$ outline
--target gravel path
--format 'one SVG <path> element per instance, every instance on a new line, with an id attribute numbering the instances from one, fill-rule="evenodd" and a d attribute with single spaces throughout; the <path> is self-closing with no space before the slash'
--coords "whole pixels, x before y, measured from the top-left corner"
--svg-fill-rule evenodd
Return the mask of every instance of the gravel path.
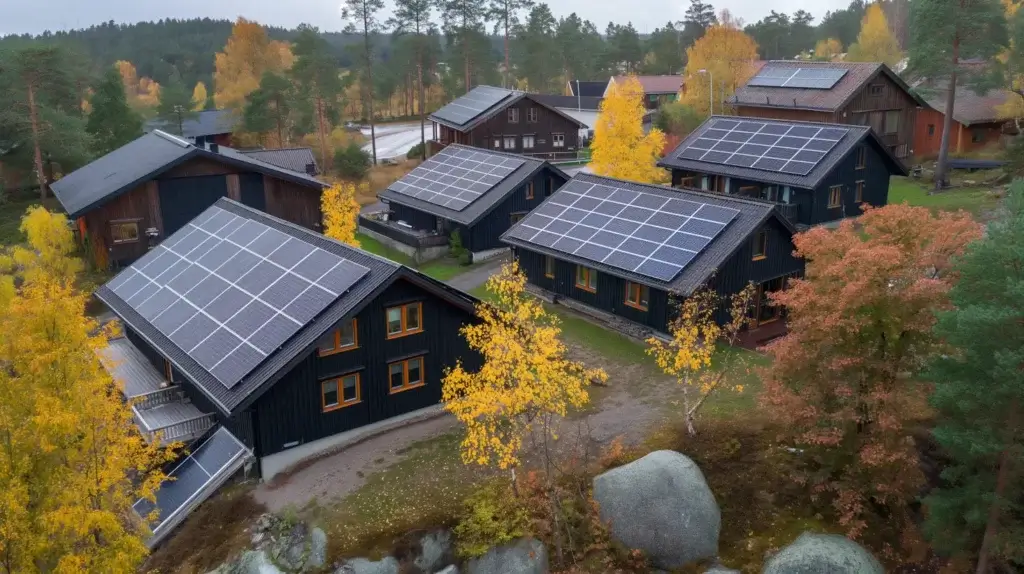
<path id="1" fill-rule="evenodd" d="M 465 272 L 458 275 L 447 281 L 448 284 L 463 291 L 469 291 L 485 284 L 487 280 L 490 276 L 501 268 L 501 266 L 509 260 L 508 256 L 503 256 L 485 262 L 473 267 Z"/>

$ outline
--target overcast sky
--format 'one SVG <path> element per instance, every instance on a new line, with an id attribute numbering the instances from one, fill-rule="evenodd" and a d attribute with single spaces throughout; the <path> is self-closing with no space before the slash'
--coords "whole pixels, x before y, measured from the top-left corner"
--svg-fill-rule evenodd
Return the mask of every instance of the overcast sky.
<path id="1" fill-rule="evenodd" d="M 313 24 L 323 30 L 337 30 L 342 27 L 339 17 L 340 0 L 61 0 L 0 0 L 0 35 L 42 32 L 46 30 L 63 30 L 81 28 L 111 20 L 121 23 L 127 23 L 165 18 L 185 18 L 204 17 L 233 19 L 239 15 L 267 24 L 292 27 L 304 22 Z M 552 0 L 548 3 L 557 18 L 575 11 L 582 17 L 593 21 L 602 31 L 609 21 L 620 23 L 631 21 L 640 32 L 648 32 L 670 20 L 681 20 L 688 2 L 681 0 Z M 711 0 L 716 9 L 727 8 L 748 23 L 759 20 L 771 10 L 791 13 L 801 9 L 809 11 L 819 20 L 827 10 L 846 7 L 850 0 L 776 0 L 772 3 L 761 0 Z"/>

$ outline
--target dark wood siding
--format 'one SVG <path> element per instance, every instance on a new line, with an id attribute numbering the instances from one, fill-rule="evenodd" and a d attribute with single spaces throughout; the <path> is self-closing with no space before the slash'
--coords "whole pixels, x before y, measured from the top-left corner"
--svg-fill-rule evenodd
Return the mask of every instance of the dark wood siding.
<path id="1" fill-rule="evenodd" d="M 421 230 L 431 231 L 436 229 L 437 221 L 437 217 L 432 215 L 407 206 L 392 202 L 388 206 L 390 213 L 390 219 L 397 221 L 401 221 L 411 225 L 414 229 Z"/>
<path id="2" fill-rule="evenodd" d="M 322 189 L 312 188 L 264 175 L 263 180 L 263 185 L 265 197 L 265 212 L 280 218 L 313 230 L 321 230 L 322 215 L 320 205 Z"/>
<path id="3" fill-rule="evenodd" d="M 284 450 L 284 444 L 305 443 L 435 404 L 440 401 L 443 371 L 461 359 L 469 369 L 479 368 L 479 361 L 458 332 L 461 326 L 472 320 L 472 315 L 412 284 L 399 279 L 356 315 L 359 345 L 358 349 L 321 357 L 314 351 L 254 403 L 257 443 L 260 447 L 259 457 Z M 321 404 L 321 381 L 352 372 L 360 372 L 361 403 L 324 413 Z M 386 339 L 385 311 L 387 307 L 416 301 L 423 302 L 424 331 L 420 333 L 390 340 Z M 425 386 L 393 394 L 389 393 L 388 364 L 394 361 L 423 355 L 426 381 Z"/>
<path id="4" fill-rule="evenodd" d="M 862 201 L 875 206 L 885 206 L 887 202 L 890 179 L 890 172 L 881 155 L 874 146 L 862 144 L 866 149 L 866 160 L 864 169 L 857 169 L 857 159 L 858 153 L 856 149 L 840 162 L 838 166 L 824 178 L 822 183 L 814 192 L 810 220 L 806 222 L 812 225 L 862 214 L 861 205 L 855 199 L 857 181 L 864 181 Z M 842 185 L 842 201 L 839 207 L 835 208 L 828 207 L 831 186 Z"/>
<path id="5" fill-rule="evenodd" d="M 162 232 L 163 227 L 162 223 L 156 181 L 150 181 L 131 190 L 85 214 L 82 218 L 85 223 L 85 240 L 97 265 L 101 267 L 115 263 L 125 264 L 143 255 L 148 249 L 148 242 L 145 237 L 145 230 L 150 227 L 155 227 Z M 119 220 L 137 220 L 140 237 L 138 242 L 114 244 L 111 236 L 110 223 Z"/>
<path id="6" fill-rule="evenodd" d="M 227 178 L 223 175 L 207 175 L 158 180 L 164 237 L 168 236 L 176 232 L 222 197 L 228 197 Z"/>
<path id="7" fill-rule="evenodd" d="M 493 116 L 468 132 L 461 131 L 436 123 L 435 138 L 444 145 L 458 143 L 486 149 L 495 149 L 515 153 L 540 154 L 574 152 L 578 149 L 580 126 L 572 119 L 536 102 L 528 96 L 500 110 Z M 534 148 L 523 149 L 523 135 L 534 135 Z M 564 134 L 564 147 L 554 147 L 552 134 Z M 511 136 L 515 138 L 515 148 L 504 147 L 504 136 Z M 518 109 L 518 122 L 509 122 L 509 110 L 513 108 Z M 537 122 L 528 121 L 530 108 L 536 109 Z M 494 148 L 494 138 L 500 138 L 501 148 Z"/>

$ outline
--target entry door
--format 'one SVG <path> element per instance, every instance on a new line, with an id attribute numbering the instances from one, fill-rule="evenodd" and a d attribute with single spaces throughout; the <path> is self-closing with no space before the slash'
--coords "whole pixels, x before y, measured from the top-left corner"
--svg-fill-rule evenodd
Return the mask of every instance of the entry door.
<path id="1" fill-rule="evenodd" d="M 266 200 L 264 190 L 264 180 L 262 174 L 252 173 L 243 173 L 239 175 L 240 191 L 240 199 L 243 204 L 261 211 L 266 211 Z"/>
<path id="2" fill-rule="evenodd" d="M 228 196 L 226 177 L 222 175 L 179 178 L 160 180 L 158 184 L 164 238 L 180 229 L 214 203 L 220 198 Z"/>

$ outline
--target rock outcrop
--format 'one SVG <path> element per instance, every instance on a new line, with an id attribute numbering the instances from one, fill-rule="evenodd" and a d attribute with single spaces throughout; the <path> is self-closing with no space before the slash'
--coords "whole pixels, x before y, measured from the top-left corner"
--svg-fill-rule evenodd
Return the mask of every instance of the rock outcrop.
<path id="1" fill-rule="evenodd" d="M 763 570 L 763 574 L 884 574 L 884 568 L 872 554 L 856 543 L 844 536 L 829 534 L 818 534 L 805 532 L 792 543 L 781 550 L 768 561 Z"/>
<path id="2" fill-rule="evenodd" d="M 524 538 L 513 544 L 493 548 L 481 557 L 469 561 L 465 568 L 466 574 L 548 574 L 549 570 L 547 550 L 539 540 Z"/>

